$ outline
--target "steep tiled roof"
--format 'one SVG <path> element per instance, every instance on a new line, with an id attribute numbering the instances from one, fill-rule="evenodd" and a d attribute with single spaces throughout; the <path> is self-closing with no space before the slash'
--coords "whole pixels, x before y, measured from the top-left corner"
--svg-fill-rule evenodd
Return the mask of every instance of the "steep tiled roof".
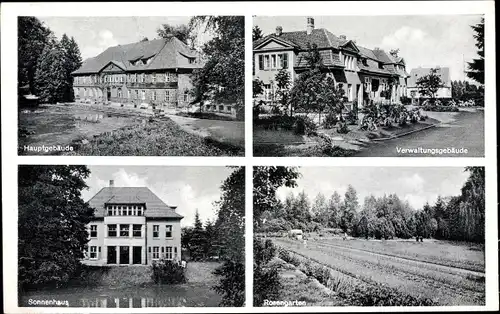
<path id="1" fill-rule="evenodd" d="M 322 58 L 323 64 L 326 66 L 343 66 L 343 63 L 340 61 L 338 53 L 334 53 L 330 50 L 324 50 L 324 49 L 319 51 L 320 54 Z M 305 57 L 307 54 L 307 52 L 299 52 L 296 59 L 295 67 L 305 67 L 307 66 L 307 62 Z"/>
<path id="2" fill-rule="evenodd" d="M 415 68 L 411 70 L 410 75 L 409 73 L 408 87 L 416 87 L 416 83 L 418 79 L 424 76 L 429 74 L 431 68 L 426 68 L 418 67 L 420 68 Z M 451 86 L 450 74 L 449 69 L 448 67 L 440 67 L 438 72 L 436 73 L 440 76 L 441 80 L 445 86 Z"/>
<path id="3" fill-rule="evenodd" d="M 174 211 L 176 207 L 167 205 L 148 188 L 144 187 L 105 187 L 98 192 L 89 202 L 90 206 L 95 208 L 95 217 L 104 217 L 105 213 L 105 204 L 145 204 L 146 208 L 143 215 L 148 218 L 174 218 L 181 219 L 184 217 Z"/>
<path id="4" fill-rule="evenodd" d="M 319 49 L 324 48 L 339 48 L 339 46 L 347 42 L 347 40 L 343 40 L 333 34 L 325 29 L 321 28 L 312 30 L 312 33 L 308 35 L 306 31 L 284 32 L 279 36 L 275 34 L 271 34 L 264 37 L 254 42 L 254 47 L 258 46 L 263 42 L 271 38 L 282 40 L 287 43 L 300 49 L 303 50 L 307 49 L 307 44 L 310 43 L 312 44 L 315 43 Z"/>
<path id="5" fill-rule="evenodd" d="M 71 74 L 82 74 L 97 73 L 112 61 L 119 66 L 124 68 L 126 71 L 170 69 L 175 68 L 197 68 L 202 67 L 200 63 L 190 64 L 186 56 L 191 57 L 197 57 L 198 53 L 192 50 L 185 44 L 175 37 L 138 42 L 125 45 L 120 45 L 109 48 L 97 56 L 85 60 L 80 68 Z M 152 58 L 151 62 L 145 65 L 140 62 L 136 65 L 132 65 L 131 61 L 138 60 L 142 58 Z"/>

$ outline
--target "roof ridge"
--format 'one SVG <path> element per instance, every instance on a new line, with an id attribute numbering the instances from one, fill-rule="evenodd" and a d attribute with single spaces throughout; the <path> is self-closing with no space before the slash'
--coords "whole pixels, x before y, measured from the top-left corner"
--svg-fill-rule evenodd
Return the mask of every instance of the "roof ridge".
<path id="1" fill-rule="evenodd" d="M 163 50 L 167 44 L 168 41 L 165 39 L 163 44 L 161 48 L 158 51 L 153 57 L 150 63 L 149 63 L 147 68 L 149 68 L 153 62 L 160 54 Z"/>

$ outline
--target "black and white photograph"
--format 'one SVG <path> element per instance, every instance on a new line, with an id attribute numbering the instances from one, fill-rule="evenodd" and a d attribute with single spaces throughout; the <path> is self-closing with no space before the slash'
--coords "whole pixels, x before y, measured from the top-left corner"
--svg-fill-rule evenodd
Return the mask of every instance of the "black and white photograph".
<path id="1" fill-rule="evenodd" d="M 359 157 L 480 157 L 485 155 L 484 130 L 484 91 L 485 73 L 484 44 L 485 24 L 483 15 L 405 15 L 389 16 L 378 15 L 374 16 L 254 16 L 253 21 L 253 136 L 254 156 Z"/>
<path id="2" fill-rule="evenodd" d="M 18 300 L 20 308 L 43 307 L 121 308 L 244 306 L 245 253 L 244 232 L 245 167 L 92 166 L 74 165 L 19 165 L 18 249 Z"/>
<path id="3" fill-rule="evenodd" d="M 142 156 L 244 156 L 244 16 L 130 17 L 81 17 L 19 16 L 18 21 L 18 155 Z"/>
<path id="4" fill-rule="evenodd" d="M 254 306 L 476 306 L 485 304 L 485 167 L 291 167 L 267 166 L 254 168 L 253 180 L 254 256 Z"/>

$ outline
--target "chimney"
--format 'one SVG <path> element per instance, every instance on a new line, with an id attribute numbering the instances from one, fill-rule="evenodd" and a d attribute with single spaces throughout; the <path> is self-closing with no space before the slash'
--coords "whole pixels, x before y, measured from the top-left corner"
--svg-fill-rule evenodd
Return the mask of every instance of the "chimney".
<path id="1" fill-rule="evenodd" d="M 340 37 L 339 35 L 340 39 L 345 40 L 347 40 L 346 35 L 340 35 Z"/>
<path id="2" fill-rule="evenodd" d="M 314 29 L 314 19 L 311 17 L 307 17 L 307 26 L 306 30 L 308 35 L 310 35 Z"/>
<path id="3" fill-rule="evenodd" d="M 276 28 L 275 35 L 277 36 L 281 36 L 283 28 L 281 27 L 283 26 L 277 26 Z"/>
<path id="4" fill-rule="evenodd" d="M 109 180 L 109 187 L 114 187 L 114 180 Z"/>

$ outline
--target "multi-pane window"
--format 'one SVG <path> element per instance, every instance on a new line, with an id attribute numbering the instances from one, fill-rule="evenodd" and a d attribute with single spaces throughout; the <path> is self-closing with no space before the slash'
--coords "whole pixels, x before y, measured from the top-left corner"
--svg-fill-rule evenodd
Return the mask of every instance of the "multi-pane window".
<path id="1" fill-rule="evenodd" d="M 174 247 L 174 259 L 177 259 L 177 255 L 178 251 L 177 253 L 177 247 Z"/>
<path id="2" fill-rule="evenodd" d="M 166 229 L 165 236 L 167 238 L 171 238 L 172 236 L 172 225 L 166 225 Z"/>
<path id="3" fill-rule="evenodd" d="M 157 99 L 157 95 L 155 90 L 153 90 L 151 95 L 152 99 L 152 100 L 156 101 Z"/>
<path id="4" fill-rule="evenodd" d="M 174 73 L 169 72 L 165 73 L 165 81 L 168 82 L 173 82 L 177 81 L 177 77 L 175 73 Z"/>
<path id="5" fill-rule="evenodd" d="M 146 94 L 145 90 L 141 90 L 141 99 L 144 100 L 146 99 Z"/>
<path id="6" fill-rule="evenodd" d="M 90 259 L 97 259 L 97 246 L 90 246 Z"/>
<path id="7" fill-rule="evenodd" d="M 141 237 L 142 235 L 142 231 L 141 233 L 142 227 L 142 225 L 138 224 L 134 224 L 133 227 L 133 237 Z"/>
<path id="8" fill-rule="evenodd" d="M 115 224 L 109 224 L 108 227 L 108 237 L 116 237 L 117 235 L 117 225 Z"/>
<path id="9" fill-rule="evenodd" d="M 116 97 L 121 98 L 122 98 L 122 89 L 120 88 L 117 89 L 117 94 L 118 96 Z"/>
<path id="10" fill-rule="evenodd" d="M 153 225 L 153 238 L 158 238 L 159 236 L 159 225 Z"/>
<path id="11" fill-rule="evenodd" d="M 165 258 L 168 260 L 172 260 L 173 258 L 172 251 L 172 247 L 166 247 Z"/>
<path id="12" fill-rule="evenodd" d="M 190 94 L 189 96 L 189 91 L 187 90 L 185 90 L 183 96 L 183 101 L 185 102 L 189 102 Z"/>
<path id="13" fill-rule="evenodd" d="M 90 237 L 92 238 L 96 238 L 97 236 L 97 225 L 91 225 L 90 228 Z"/>
<path id="14" fill-rule="evenodd" d="M 138 208 L 137 214 L 138 216 L 142 216 L 142 208 L 140 205 Z"/>
<path id="15" fill-rule="evenodd" d="M 135 99 L 139 99 L 139 97 L 138 90 L 135 90 Z"/>
<path id="16" fill-rule="evenodd" d="M 152 256 L 153 259 L 159 259 L 159 247 L 153 247 L 153 251 Z"/>
<path id="17" fill-rule="evenodd" d="M 129 225 L 127 224 L 123 224 L 121 225 L 120 226 L 120 237 L 128 237 L 129 235 Z"/>
<path id="18" fill-rule="evenodd" d="M 287 69 L 288 67 L 288 53 L 284 53 L 280 54 L 263 54 L 259 55 L 259 70 L 276 69 Z"/>
<path id="19" fill-rule="evenodd" d="M 154 74 L 151 74 L 151 81 L 152 83 L 156 83 L 156 73 L 152 73 Z"/>

